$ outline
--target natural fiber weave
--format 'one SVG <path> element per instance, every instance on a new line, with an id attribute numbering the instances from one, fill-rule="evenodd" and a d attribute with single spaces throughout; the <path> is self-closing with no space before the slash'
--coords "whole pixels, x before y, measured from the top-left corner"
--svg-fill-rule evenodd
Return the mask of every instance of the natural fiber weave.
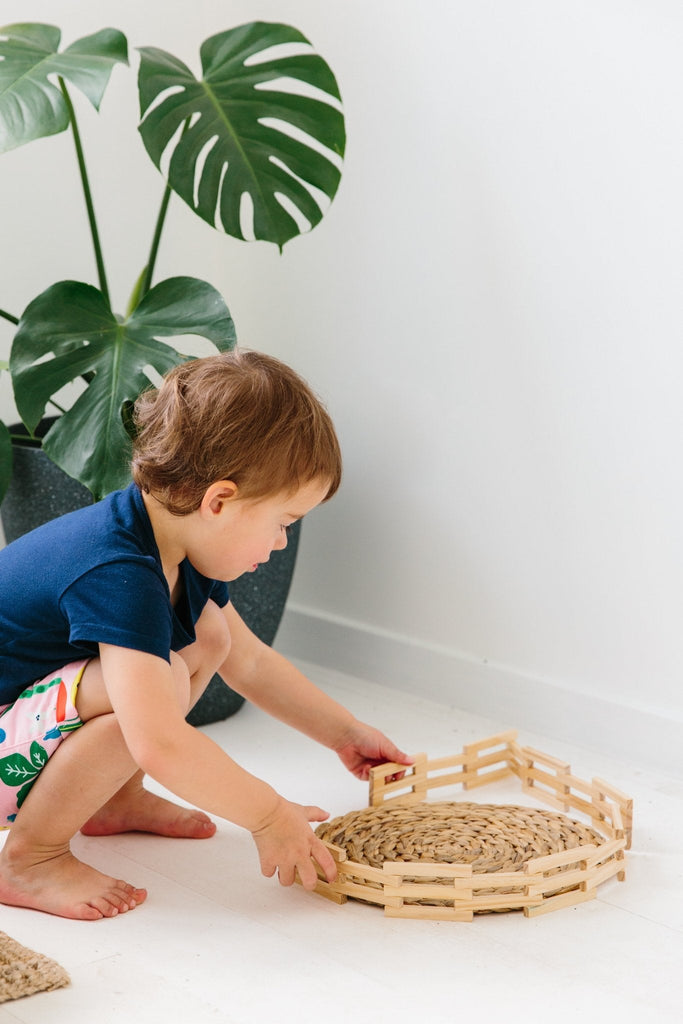
<path id="1" fill-rule="evenodd" d="M 0 1003 L 45 991 L 49 991 L 70 985 L 69 976 L 61 966 L 52 960 L 23 946 L 0 931 Z"/>
<path id="2" fill-rule="evenodd" d="M 350 861 L 380 868 L 386 862 L 421 862 L 471 865 L 474 874 L 521 870 L 526 862 L 534 858 L 586 845 L 602 845 L 604 838 L 591 828 L 558 813 L 519 806 L 495 805 L 453 802 L 403 804 L 397 801 L 352 812 L 319 826 L 315 833 L 322 839 L 342 848 Z"/>

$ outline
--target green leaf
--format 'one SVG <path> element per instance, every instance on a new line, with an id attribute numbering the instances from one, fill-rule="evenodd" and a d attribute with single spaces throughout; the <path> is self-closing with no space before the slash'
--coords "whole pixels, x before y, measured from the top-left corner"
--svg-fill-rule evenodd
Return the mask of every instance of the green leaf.
<path id="1" fill-rule="evenodd" d="M 36 775 L 38 770 L 20 753 L 15 753 L 0 759 L 0 779 L 5 785 L 14 786 L 18 786 L 22 785 L 29 779 L 33 779 Z"/>
<path id="2" fill-rule="evenodd" d="M 13 465 L 13 458 L 10 434 L 5 424 L 0 421 L 0 503 L 1 503 L 8 488 L 12 473 Z"/>
<path id="3" fill-rule="evenodd" d="M 221 295 L 208 283 L 189 277 L 176 277 L 157 284 L 124 322 L 116 317 L 97 288 L 80 282 L 65 281 L 55 284 L 31 302 L 22 316 L 12 347 L 10 363 L 17 409 L 28 428 L 32 431 L 43 417 L 48 400 L 67 384 L 87 375 L 90 382 L 68 411 L 58 418 L 44 438 L 43 449 L 52 461 L 91 490 L 96 499 L 129 481 L 130 439 L 124 423 L 125 404 L 133 401 L 151 384 L 146 368 L 150 366 L 162 374 L 189 357 L 159 339 L 195 334 L 208 339 L 221 351 L 231 349 L 235 343 L 234 323 Z"/>
<path id="4" fill-rule="evenodd" d="M 35 769 L 39 771 L 44 767 L 48 760 L 49 755 L 43 746 L 36 741 L 32 741 L 30 749 L 30 754 L 31 762 Z"/>
<path id="5" fill-rule="evenodd" d="M 37 775 L 26 783 L 17 793 L 17 808 L 20 809 L 37 779 Z"/>
<path id="6" fill-rule="evenodd" d="M 239 217 L 243 196 L 248 194 L 253 204 L 254 237 L 283 245 L 302 230 L 277 196 L 294 205 L 313 228 L 322 219 L 322 211 L 309 186 L 332 199 L 337 191 L 341 175 L 338 165 L 345 148 L 344 118 L 339 109 L 339 90 L 332 71 L 321 57 L 310 51 L 298 55 L 276 57 L 255 63 L 244 63 L 279 44 L 294 43 L 311 47 L 307 39 L 294 28 L 279 24 L 255 22 L 210 37 L 201 47 L 203 78 L 198 81 L 184 63 L 162 50 L 142 47 L 139 81 L 142 138 L 152 160 L 159 168 L 164 151 L 171 149 L 167 183 L 203 220 L 237 238 L 245 238 Z M 285 80 L 295 81 L 299 92 L 290 91 Z"/>
<path id="7" fill-rule="evenodd" d="M 115 62 L 128 63 L 126 38 L 120 31 L 108 28 L 76 41 L 59 54 L 58 49 L 61 37 L 60 29 L 49 25 L 29 23 L 8 25 L 0 29 L 0 152 L 4 152 L 33 140 L 61 132 L 69 126 L 69 114 L 60 88 L 48 76 L 60 76 L 70 81 L 84 93 L 94 107 L 98 109 Z"/>

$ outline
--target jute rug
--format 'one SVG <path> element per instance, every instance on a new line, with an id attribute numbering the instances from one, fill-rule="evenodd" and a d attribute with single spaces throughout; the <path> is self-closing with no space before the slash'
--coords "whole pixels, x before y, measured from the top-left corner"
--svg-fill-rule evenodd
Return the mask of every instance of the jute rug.
<path id="1" fill-rule="evenodd" d="M 45 991 L 49 991 L 69 985 L 71 980 L 65 970 L 54 961 L 23 946 L 0 931 L 0 1003 Z"/>

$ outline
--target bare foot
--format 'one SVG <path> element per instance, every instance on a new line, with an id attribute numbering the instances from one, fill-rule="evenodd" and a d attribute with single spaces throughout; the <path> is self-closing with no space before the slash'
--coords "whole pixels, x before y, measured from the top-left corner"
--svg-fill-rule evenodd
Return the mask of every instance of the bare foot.
<path id="1" fill-rule="evenodd" d="M 134 831 L 145 832 L 168 837 L 200 839 L 214 836 L 217 827 L 204 812 L 181 807 L 144 789 L 141 784 L 127 784 L 81 827 L 81 833 L 90 836 L 102 836 Z"/>
<path id="2" fill-rule="evenodd" d="M 114 917 L 133 909 L 146 900 L 147 890 L 136 888 L 126 882 L 109 877 L 79 861 L 67 850 L 38 861 L 34 857 L 23 863 L 20 858 L 8 856 L 6 850 L 0 851 L 0 903 L 33 909 L 72 919 L 91 920 Z"/>

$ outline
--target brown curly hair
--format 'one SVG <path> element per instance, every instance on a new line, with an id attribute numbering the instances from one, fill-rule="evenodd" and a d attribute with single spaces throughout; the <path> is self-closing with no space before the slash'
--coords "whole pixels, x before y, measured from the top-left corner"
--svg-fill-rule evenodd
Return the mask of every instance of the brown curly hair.
<path id="1" fill-rule="evenodd" d="M 189 361 L 171 370 L 163 379 L 159 388 L 145 391 L 136 402 L 134 413 L 136 437 L 133 443 L 132 476 L 139 488 L 154 495 L 174 515 L 187 515 L 198 508 L 209 485 L 220 480 L 231 480 L 237 485 L 240 497 L 253 500 L 295 490 L 313 480 L 330 481 L 325 501 L 334 495 L 341 481 L 342 464 L 339 444 L 330 416 L 304 380 L 280 361 L 259 352 L 237 349 L 230 352 Z"/>

